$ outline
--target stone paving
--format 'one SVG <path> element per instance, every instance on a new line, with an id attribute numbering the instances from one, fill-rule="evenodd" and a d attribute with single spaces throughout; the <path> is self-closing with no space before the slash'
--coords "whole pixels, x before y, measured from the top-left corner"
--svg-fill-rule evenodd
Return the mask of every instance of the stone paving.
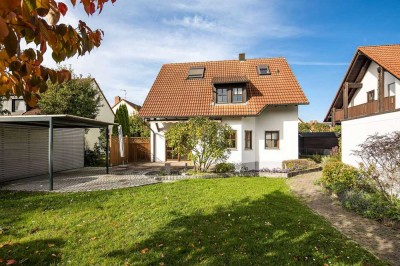
<path id="1" fill-rule="evenodd" d="M 321 186 L 315 185 L 315 181 L 321 177 L 321 172 L 316 172 L 291 178 L 287 181 L 293 192 L 299 196 L 310 208 L 330 222 L 333 226 L 345 235 L 358 243 L 381 259 L 385 260 L 394 265 L 400 265 L 400 231 L 395 230 L 380 223 L 360 216 L 343 208 L 337 200 L 323 192 Z"/>
<path id="2" fill-rule="evenodd" d="M 105 190 L 154 184 L 160 182 L 151 177 L 145 175 L 146 170 L 142 169 L 134 169 L 122 167 L 115 167 L 110 169 L 110 174 L 106 175 L 104 167 L 100 168 L 96 167 L 87 167 L 82 169 L 60 172 L 54 174 L 54 188 L 53 192 L 73 192 L 86 191 Z M 17 180 L 0 184 L 0 190 L 31 191 L 49 191 L 49 186 L 48 175 L 43 175 L 34 177 Z"/>

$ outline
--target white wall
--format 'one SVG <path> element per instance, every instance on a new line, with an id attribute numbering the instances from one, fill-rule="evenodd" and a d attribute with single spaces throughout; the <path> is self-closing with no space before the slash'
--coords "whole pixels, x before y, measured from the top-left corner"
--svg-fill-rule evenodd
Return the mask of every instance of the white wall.
<path id="1" fill-rule="evenodd" d="M 27 111 L 27 107 L 25 102 L 23 102 L 23 98 L 24 97 L 9 96 L 11 97 L 7 100 L 2 101 L 3 106 L 3 110 L 7 110 L 11 112 L 11 115 L 21 115 L 25 112 Z M 14 112 L 12 112 L 12 100 L 14 99 L 18 99 L 22 100 L 18 107 L 17 105 L 16 108 L 17 110 Z"/>
<path id="2" fill-rule="evenodd" d="M 358 145 L 364 142 L 367 137 L 376 133 L 383 134 L 392 132 L 400 130 L 400 111 L 388 113 L 350 120 L 342 121 L 342 161 L 345 163 L 350 164 L 354 166 L 358 166 L 360 159 L 353 155 L 352 156 L 353 151 L 358 149 Z"/>
<path id="3" fill-rule="evenodd" d="M 100 94 L 101 100 L 101 105 L 102 105 L 99 110 L 99 112 L 95 119 L 96 120 L 113 123 L 115 115 L 113 111 L 110 107 L 107 101 L 102 94 Z M 96 128 L 92 129 L 89 129 L 87 133 L 85 135 L 85 144 L 89 149 L 93 149 L 95 143 L 98 143 L 99 141 L 98 139 L 100 135 L 100 129 Z M 109 127 L 110 131 L 110 135 L 111 133 L 112 127 Z"/>
<path id="4" fill-rule="evenodd" d="M 396 99 L 395 107 L 396 109 L 400 108 L 400 80 L 398 79 L 396 79 L 395 84 L 395 94 L 398 95 L 394 98 L 396 98 L 395 101 Z"/>
<path id="5" fill-rule="evenodd" d="M 267 107 L 260 116 L 256 118 L 256 146 L 258 147 L 258 151 L 256 155 L 256 159 L 259 164 L 259 168 L 266 168 L 281 167 L 282 160 L 298 159 L 298 106 L 282 106 L 278 107 Z M 280 142 L 279 149 L 265 149 L 265 131 L 275 131 L 279 131 Z"/>
<path id="6" fill-rule="evenodd" d="M 114 106 L 113 107 L 112 109 L 115 114 L 116 112 L 116 111 L 122 104 L 126 105 L 128 112 L 129 116 L 136 115 L 138 114 L 138 110 L 137 110 L 130 105 L 125 102 L 123 98 L 119 103 Z"/>
<path id="7" fill-rule="evenodd" d="M 281 167 L 283 160 L 298 159 L 298 106 L 280 106 L 278 107 L 267 107 L 259 117 L 227 117 L 222 119 L 221 123 L 226 123 L 233 129 L 237 131 L 237 145 L 236 149 L 232 149 L 227 161 L 236 164 L 242 164 L 250 169 L 269 168 Z M 158 122 L 158 130 L 155 122 L 150 122 L 150 126 L 152 130 L 151 137 L 151 158 L 153 161 L 153 148 L 155 143 L 155 153 L 156 161 L 163 162 L 166 160 L 164 133 L 170 124 L 166 123 Z M 265 131 L 279 131 L 280 141 L 279 149 L 265 149 Z M 245 130 L 251 130 L 253 143 L 251 150 L 245 150 Z M 153 137 L 155 133 L 155 142 Z"/>
<path id="8" fill-rule="evenodd" d="M 378 73 L 377 68 L 380 66 L 376 63 L 372 61 L 366 73 L 361 82 L 363 84 L 362 88 L 358 89 L 357 91 L 349 103 L 349 107 L 351 107 L 362 104 L 367 103 L 367 92 L 374 90 L 375 92 L 375 100 L 378 100 Z M 384 97 L 389 97 L 388 86 L 389 84 L 397 82 L 397 84 L 400 84 L 398 79 L 396 79 L 393 75 L 386 71 L 385 70 L 384 79 Z M 400 96 L 399 91 L 400 93 L 400 88 L 395 90 L 394 94 Z M 400 106 L 396 102 L 396 108 L 399 108 Z M 398 102 L 400 97 L 396 97 L 396 101 Z M 391 94 L 390 96 L 395 96 Z"/>

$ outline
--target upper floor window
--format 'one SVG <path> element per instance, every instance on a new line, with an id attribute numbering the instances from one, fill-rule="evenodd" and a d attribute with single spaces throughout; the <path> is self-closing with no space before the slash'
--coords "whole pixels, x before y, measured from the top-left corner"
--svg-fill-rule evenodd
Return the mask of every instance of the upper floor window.
<path id="1" fill-rule="evenodd" d="M 373 91 L 368 91 L 367 94 L 367 102 L 371 102 L 375 100 L 375 90 L 371 90 Z"/>
<path id="2" fill-rule="evenodd" d="M 258 67 L 257 65 L 257 70 L 259 75 L 270 75 L 271 73 L 269 68 L 268 65 L 259 65 Z"/>
<path id="3" fill-rule="evenodd" d="M 228 90 L 225 88 L 221 88 L 217 89 L 217 103 L 228 103 Z"/>
<path id="4" fill-rule="evenodd" d="M 243 88 L 233 88 L 232 93 L 232 102 L 234 103 L 243 102 Z"/>
<path id="5" fill-rule="evenodd" d="M 387 96 L 389 97 L 391 96 L 395 96 L 395 83 L 390 83 L 392 84 L 388 84 L 388 92 Z"/>

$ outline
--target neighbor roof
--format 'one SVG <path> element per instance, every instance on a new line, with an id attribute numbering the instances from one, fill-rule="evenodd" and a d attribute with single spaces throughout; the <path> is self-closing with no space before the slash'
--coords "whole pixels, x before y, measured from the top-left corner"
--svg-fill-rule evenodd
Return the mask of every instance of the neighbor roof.
<path id="1" fill-rule="evenodd" d="M 114 104 L 112 108 L 113 108 L 123 101 L 127 104 L 131 106 L 133 108 L 137 110 L 140 110 L 141 108 L 141 106 L 134 103 L 125 99 L 121 99 L 118 103 Z"/>
<path id="2" fill-rule="evenodd" d="M 400 79 L 400 44 L 394 44 L 392 45 L 370 46 L 362 46 L 357 49 L 359 50 L 381 66 L 397 78 Z"/>
<path id="3" fill-rule="evenodd" d="M 264 59 L 249 59 L 245 61 L 233 60 L 167 64 L 163 65 L 139 113 L 141 117 L 149 118 L 164 117 L 162 118 L 201 116 L 215 117 L 226 116 L 258 116 L 267 105 L 289 105 L 308 104 L 308 101 L 285 58 L 266 58 Z M 247 103 L 241 104 L 213 104 L 213 83 L 220 83 L 222 80 L 227 83 L 236 82 L 246 83 L 247 94 L 249 99 Z M 188 79 L 188 72 L 193 67 L 205 67 L 204 78 Z M 271 71 L 271 75 L 259 75 L 256 67 L 260 65 L 268 65 Z"/>
<path id="4" fill-rule="evenodd" d="M 325 117 L 324 121 L 326 122 L 331 121 L 330 113 L 333 107 L 340 108 L 342 105 L 342 96 L 341 98 L 344 82 L 361 82 L 363 75 L 359 75 L 365 65 L 368 67 L 370 62 L 373 61 L 382 67 L 387 71 L 400 80 L 400 44 L 390 44 L 392 45 L 368 46 L 362 46 L 358 47 L 345 75 L 341 84 L 340 85 L 336 95 Z M 349 96 L 349 101 L 354 94 L 354 92 Z M 366 71 L 366 68 L 363 70 Z"/>

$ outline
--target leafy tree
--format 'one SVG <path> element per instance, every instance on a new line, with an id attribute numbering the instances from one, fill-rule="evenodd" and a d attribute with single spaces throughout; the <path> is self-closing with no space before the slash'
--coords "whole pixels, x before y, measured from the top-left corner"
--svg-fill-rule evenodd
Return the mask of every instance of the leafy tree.
<path id="1" fill-rule="evenodd" d="M 41 114 L 67 114 L 89 118 L 94 119 L 97 115 L 101 106 L 101 100 L 99 91 L 95 87 L 94 88 L 91 77 L 85 78 L 77 78 L 61 84 L 49 84 L 49 89 L 44 93 L 40 94 L 40 100 L 38 104 Z"/>
<path id="2" fill-rule="evenodd" d="M 116 111 L 114 122 L 120 125 L 121 125 L 123 134 L 123 136 L 130 136 L 130 125 L 129 116 L 127 108 L 125 104 L 121 104 Z M 118 126 L 113 126 L 113 135 L 118 135 Z"/>
<path id="3" fill-rule="evenodd" d="M 208 170 L 210 166 L 222 161 L 226 160 L 230 152 L 228 149 L 229 143 L 228 137 L 231 133 L 231 129 L 228 125 L 224 125 L 210 120 L 207 118 L 196 117 L 198 118 L 192 118 L 185 122 L 176 123 L 169 128 L 165 134 L 166 142 L 173 147 L 175 153 L 188 154 L 188 156 L 193 162 L 196 171 L 204 171 Z"/>
<path id="4" fill-rule="evenodd" d="M 130 136 L 133 137 L 148 137 L 150 136 L 150 132 L 149 128 L 145 123 L 142 118 L 137 115 L 133 115 L 129 117 L 130 132 Z"/>
<path id="5" fill-rule="evenodd" d="M 103 31 L 99 29 L 94 31 L 84 22 L 80 20 L 77 28 L 64 24 L 59 24 L 60 14 L 66 15 L 68 8 L 63 2 L 52 0 L 0 0 L 0 95 L 8 96 L 12 94 L 23 97 L 30 106 L 36 106 L 38 93 L 46 91 L 49 78 L 53 83 L 71 80 L 71 73 L 67 70 L 52 70 L 42 65 L 43 59 L 48 47 L 51 47 L 53 61 L 59 63 L 76 55 L 82 56 L 89 52 L 95 47 L 99 47 L 102 41 Z M 79 0 L 88 16 L 101 12 L 105 3 L 110 0 Z M 21 41 L 35 44 L 37 48 L 28 48 L 21 51 Z M 76 6 L 76 0 L 70 0 L 72 5 Z M 111 0 L 112 4 L 117 0 Z"/>
<path id="6" fill-rule="evenodd" d="M 311 132 L 311 128 L 309 124 L 309 123 L 304 122 L 300 122 L 298 127 L 298 131 L 301 132 Z"/>
<path id="7" fill-rule="evenodd" d="M 329 125 L 325 123 L 320 123 L 316 121 L 311 121 L 309 122 L 303 122 L 299 123 L 298 128 L 299 132 L 335 132 L 340 133 L 341 129 L 340 125 L 339 125 L 332 127 Z"/>

